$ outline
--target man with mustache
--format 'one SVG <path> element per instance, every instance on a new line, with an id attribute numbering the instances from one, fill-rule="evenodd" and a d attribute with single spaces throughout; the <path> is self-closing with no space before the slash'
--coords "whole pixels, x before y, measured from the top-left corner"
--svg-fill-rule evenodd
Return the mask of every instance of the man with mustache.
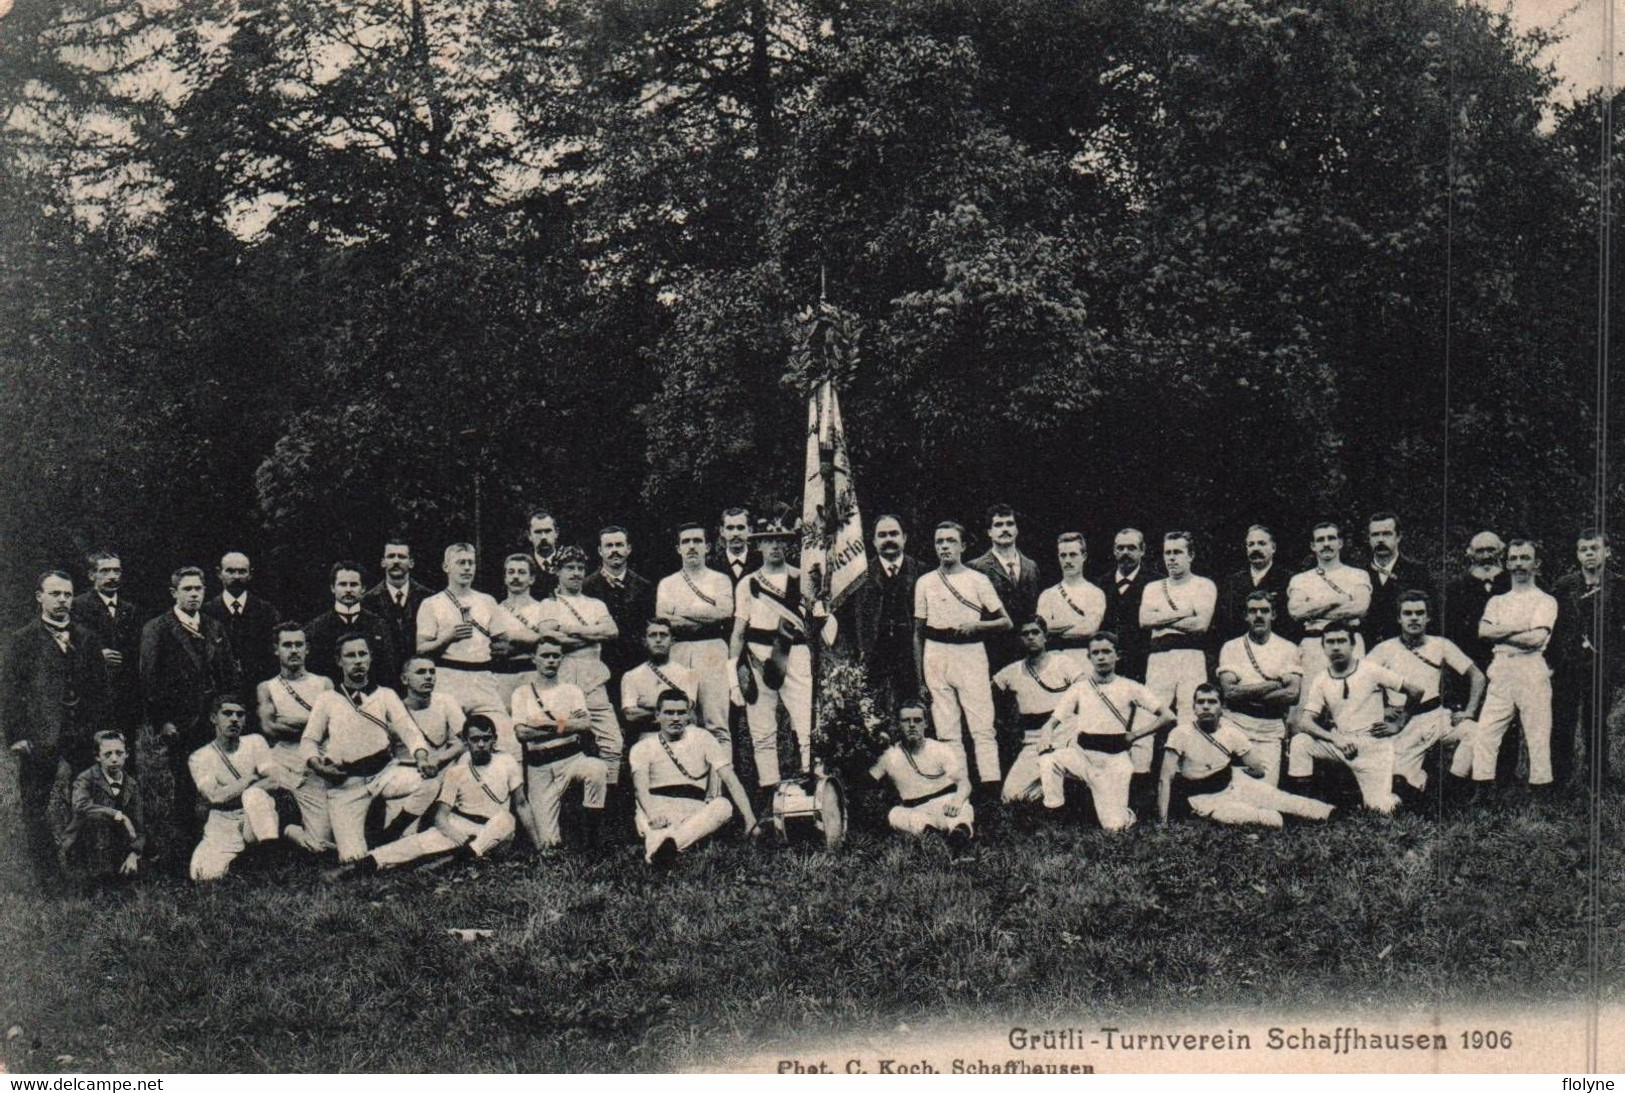
<path id="1" fill-rule="evenodd" d="M 1249 594 L 1244 603 L 1249 632 L 1226 643 L 1220 653 L 1217 675 L 1230 720 L 1247 736 L 1250 748 L 1259 761 L 1265 781 L 1272 786 L 1278 785 L 1283 748 L 1287 737 L 1287 716 L 1301 694 L 1303 674 L 1299 646 L 1273 633 L 1275 605 L 1270 592 L 1260 589 Z"/>
<path id="2" fill-rule="evenodd" d="M 1552 707 L 1551 673 L 1544 656 L 1557 622 L 1557 600 L 1536 586 L 1540 564 L 1537 545 L 1529 539 L 1514 539 L 1507 545 L 1506 568 L 1512 588 L 1488 600 L 1479 627 L 1479 637 L 1493 643 L 1494 655 L 1488 671 L 1488 694 L 1480 713 L 1473 768 L 1473 780 L 1482 783 L 1495 780 L 1498 750 L 1507 728 L 1516 715 L 1522 726 L 1529 756 L 1528 783 L 1534 787 L 1550 786 L 1554 780 L 1551 757 Z"/>
<path id="3" fill-rule="evenodd" d="M 628 566 L 632 547 L 627 530 L 619 525 L 610 525 L 601 529 L 598 535 L 599 567 L 584 580 L 582 595 L 604 602 L 615 625 L 618 636 L 601 644 L 602 660 L 611 673 L 610 694 L 614 704 L 625 706 L 620 699 L 620 682 L 623 676 L 643 660 L 644 651 L 643 638 L 645 624 L 653 613 L 654 588 L 652 583 Z"/>
<path id="4" fill-rule="evenodd" d="M 416 653 L 433 658 L 437 669 L 437 687 L 458 703 L 466 714 L 483 713 L 492 718 L 502 740 L 510 724 L 507 701 L 512 689 L 505 677 L 492 670 L 508 661 L 516 646 L 533 648 L 538 633 L 499 605 L 493 597 L 472 587 L 478 565 L 473 544 L 461 542 L 448 545 L 444 550 L 442 566 L 447 578 L 445 589 L 423 601 L 417 616 Z"/>
<path id="5" fill-rule="evenodd" d="M 914 664 L 912 608 L 915 585 L 923 571 L 920 563 L 906 553 L 907 537 L 901 517 L 885 513 L 875 519 L 872 531 L 874 553 L 868 566 L 868 576 L 848 602 L 853 622 L 841 632 L 856 634 L 856 642 L 866 668 L 871 687 L 881 708 L 892 708 L 901 699 L 919 695 L 921 687 Z"/>
<path id="6" fill-rule="evenodd" d="M 248 717 L 247 707 L 231 692 L 222 692 L 212 699 L 209 718 L 214 728 L 214 739 L 188 756 L 188 773 L 200 798 L 209 805 L 202 838 L 191 855 L 188 874 L 195 883 L 225 877 L 234 861 L 250 846 L 279 838 L 276 808 L 268 790 L 279 783 L 279 770 L 262 735 L 243 733 Z"/>
<path id="7" fill-rule="evenodd" d="M 249 591 L 253 575 L 249 556 L 234 550 L 222 556 L 219 563 L 218 575 L 222 586 L 220 595 L 209 599 L 202 607 L 202 613 L 218 621 L 225 631 L 236 663 L 235 670 L 236 677 L 244 687 L 267 678 L 278 669 L 265 636 L 282 617 L 278 609 L 262 597 Z"/>
<path id="8" fill-rule="evenodd" d="M 1368 646 L 1374 649 L 1378 643 L 1399 637 L 1400 633 L 1399 597 L 1403 592 L 1422 591 L 1432 595 L 1432 577 L 1424 566 L 1400 554 L 1402 534 L 1399 516 L 1390 512 L 1379 512 L 1368 520 L 1368 538 L 1371 555 L 1367 570 L 1372 590 L 1371 601 L 1364 627 Z"/>
<path id="9" fill-rule="evenodd" d="M 289 620 L 274 626 L 274 651 L 279 667 L 275 676 L 256 685 L 257 721 L 270 747 L 271 758 L 286 774 L 285 784 L 298 806 L 302 823 L 287 830 L 290 839 L 313 853 L 333 849 L 325 783 L 309 769 L 299 747 L 316 699 L 334 688 L 329 677 L 307 671 L 308 644 L 303 625 Z"/>
<path id="10" fill-rule="evenodd" d="M 141 723 L 143 713 L 139 689 L 139 641 L 145 614 L 142 607 L 122 589 L 122 562 L 117 554 L 100 549 L 86 556 L 90 588 L 74 598 L 70 612 L 71 619 L 90 633 L 93 646 L 99 650 L 106 670 L 109 723 L 124 733 L 127 741 L 136 739 L 135 732 Z"/>
<path id="11" fill-rule="evenodd" d="M 1287 608 L 1292 618 L 1302 625 L 1304 634 L 1300 647 L 1305 681 L 1313 681 L 1325 668 L 1327 659 L 1322 650 L 1321 635 L 1328 624 L 1335 621 L 1343 624 L 1352 641 L 1352 655 L 1357 659 L 1365 654 L 1366 646 L 1360 635 L 1360 629 L 1371 603 L 1371 582 L 1368 574 L 1345 564 L 1341 559 L 1342 543 L 1339 526 L 1334 522 L 1324 520 L 1312 529 L 1312 547 L 1316 560 L 1315 568 L 1293 575 L 1288 584 Z"/>
<path id="12" fill-rule="evenodd" d="M 362 604 L 364 588 L 360 563 L 344 559 L 330 568 L 332 606 L 309 621 L 305 628 L 311 656 L 316 664 L 326 667 L 334 663 L 336 656 L 336 641 L 342 634 L 359 633 L 367 637 L 377 678 L 392 681 L 398 678 L 401 652 L 394 647 L 390 626 L 384 618 L 366 609 Z"/>
<path id="13" fill-rule="evenodd" d="M 540 600 L 550 596 L 557 583 L 556 556 L 560 534 L 559 522 L 546 508 L 536 508 L 528 515 L 526 540 L 529 548 L 529 555 L 535 567 L 535 584 L 532 594 Z"/>
<path id="14" fill-rule="evenodd" d="M 1035 561 L 1023 553 L 1017 546 L 1019 532 L 1016 510 L 1003 503 L 990 506 L 987 511 L 989 550 L 965 564 L 985 575 L 993 586 L 1006 615 L 1012 620 L 1031 617 L 1036 609 L 1038 594 L 1038 569 Z M 1013 631 L 994 633 L 984 641 L 991 667 L 997 669 L 1022 657 L 1021 646 Z"/>
<path id="15" fill-rule="evenodd" d="M 671 660 L 694 671 L 699 679 L 698 713 L 702 726 L 719 741 L 729 739 L 729 701 L 731 686 L 728 652 L 734 609 L 734 584 L 727 575 L 707 566 L 707 530 L 698 522 L 681 525 L 677 533 L 677 552 L 681 560 L 681 569 L 659 581 L 656 592 L 655 615 L 667 620 L 673 636 Z"/>
<path id="16" fill-rule="evenodd" d="M 623 676 L 621 689 L 623 721 L 636 733 L 657 727 L 657 699 L 660 694 L 669 690 L 678 690 L 688 696 L 691 705 L 698 700 L 698 676 L 693 670 L 670 661 L 672 640 L 670 627 L 663 618 L 654 617 L 645 623 L 645 644 L 649 658 Z"/>
<path id="17" fill-rule="evenodd" d="M 433 590 L 413 577 L 414 561 L 410 544 L 398 536 L 384 540 L 381 559 L 382 579 L 365 593 L 361 601 L 362 608 L 384 619 L 389 628 L 391 644 L 397 656 L 404 658 L 415 650 L 417 613 L 423 601 L 433 594 Z"/>
<path id="18" fill-rule="evenodd" d="M 1102 627 L 1106 616 L 1107 604 L 1105 592 L 1084 577 L 1084 569 L 1088 558 L 1086 540 L 1080 532 L 1063 532 L 1057 539 L 1057 559 L 1062 575 L 1061 581 L 1039 594 L 1035 613 L 1044 619 L 1047 630 L 1045 647 L 1071 661 L 1078 674 L 1088 669 L 1087 640 Z"/>
<path id="19" fill-rule="evenodd" d="M 1275 564 L 1277 545 L 1272 531 L 1261 523 L 1248 527 L 1244 540 L 1247 567 L 1230 575 L 1224 583 L 1214 628 L 1220 638 L 1229 639 L 1248 632 L 1249 624 L 1247 617 L 1247 601 L 1252 593 L 1262 591 L 1271 595 L 1275 613 L 1272 631 L 1280 637 L 1296 645 L 1302 635 L 1286 610 L 1288 583 L 1291 575 L 1284 566 Z"/>
<path id="20" fill-rule="evenodd" d="M 1575 542 L 1578 568 L 1557 581 L 1553 589 L 1560 604 L 1558 636 L 1562 644 L 1554 678 L 1554 731 L 1552 749 L 1555 780 L 1562 785 L 1574 774 L 1576 729 L 1585 746 L 1583 775 L 1585 784 L 1602 787 L 1610 778 L 1609 733 L 1616 730 L 1625 697 L 1620 688 L 1625 681 L 1625 579 L 1610 565 L 1611 551 L 1607 535 L 1598 528 L 1584 529 Z"/>
<path id="21" fill-rule="evenodd" d="M 1139 529 L 1128 527 L 1119 531 L 1114 538 L 1113 547 L 1114 567 L 1102 583 L 1108 602 L 1108 614 L 1102 627 L 1118 637 L 1119 660 L 1117 673 L 1131 679 L 1144 680 L 1150 635 L 1139 623 L 1142 599 L 1148 586 L 1161 578 L 1162 574 L 1144 563 L 1145 546 L 1144 535 Z"/>

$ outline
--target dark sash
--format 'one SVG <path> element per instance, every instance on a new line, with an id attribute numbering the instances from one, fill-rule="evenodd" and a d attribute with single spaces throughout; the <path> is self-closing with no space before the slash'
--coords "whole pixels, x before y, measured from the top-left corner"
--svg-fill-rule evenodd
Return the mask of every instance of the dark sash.
<path id="1" fill-rule="evenodd" d="M 968 634 L 961 634 L 949 629 L 926 626 L 923 631 L 923 635 L 926 640 L 944 644 L 981 644 L 983 639 L 980 635 Z"/>
<path id="2" fill-rule="evenodd" d="M 1079 733 L 1076 738 L 1076 745 L 1084 750 L 1107 754 L 1120 754 L 1128 751 L 1130 746 L 1125 735 L 1109 734 Z"/>
<path id="3" fill-rule="evenodd" d="M 952 794 L 956 787 L 951 783 L 920 797 L 902 799 L 901 804 L 905 807 L 914 807 L 945 796 Z"/>
<path id="4" fill-rule="evenodd" d="M 673 784 L 668 786 L 651 787 L 649 791 L 651 795 L 674 798 L 705 800 L 707 793 L 706 788 L 684 784 Z"/>

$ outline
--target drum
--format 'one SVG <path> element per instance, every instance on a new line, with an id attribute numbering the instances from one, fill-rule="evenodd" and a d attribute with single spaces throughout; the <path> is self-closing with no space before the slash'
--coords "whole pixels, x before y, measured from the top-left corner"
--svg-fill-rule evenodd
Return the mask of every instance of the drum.
<path id="1" fill-rule="evenodd" d="M 821 838 L 826 849 L 833 851 L 842 846 L 847 828 L 847 812 L 844 788 L 839 778 L 817 771 L 812 774 L 781 782 L 773 795 L 771 826 L 781 841 L 788 842 L 794 837 Z"/>

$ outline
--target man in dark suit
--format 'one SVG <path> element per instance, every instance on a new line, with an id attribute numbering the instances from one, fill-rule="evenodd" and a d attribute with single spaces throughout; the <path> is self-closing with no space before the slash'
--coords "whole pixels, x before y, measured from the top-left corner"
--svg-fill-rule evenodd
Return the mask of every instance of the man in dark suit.
<path id="1" fill-rule="evenodd" d="M 1243 635 L 1250 629 L 1246 615 L 1246 598 L 1256 591 L 1264 591 L 1272 595 L 1276 618 L 1274 633 L 1295 644 L 1301 639 L 1301 630 L 1286 611 L 1286 591 L 1291 575 L 1286 566 L 1275 566 L 1276 542 L 1270 528 L 1256 524 L 1247 529 L 1244 546 L 1248 564 L 1247 568 L 1231 574 L 1224 583 L 1213 630 L 1221 642 Z"/>
<path id="2" fill-rule="evenodd" d="M 1553 588 L 1560 610 L 1549 653 L 1554 664 L 1552 758 L 1556 785 L 1564 785 L 1576 772 L 1576 736 L 1584 745 L 1583 786 L 1607 785 L 1610 776 L 1609 745 L 1618 709 L 1625 697 L 1625 577 L 1610 567 L 1611 550 L 1603 530 L 1588 527 L 1577 536 L 1576 555 L 1579 567 L 1558 580 Z"/>
<path id="3" fill-rule="evenodd" d="M 727 576 L 735 589 L 745 576 L 754 571 L 760 565 L 760 559 L 750 551 L 750 510 L 741 506 L 732 506 L 722 512 L 711 567 Z"/>
<path id="4" fill-rule="evenodd" d="M 435 594 L 433 589 L 415 580 L 411 575 L 414 564 L 410 545 L 400 537 L 385 540 L 381 564 L 384 578 L 364 594 L 360 602 L 362 609 L 382 618 L 388 625 L 393 648 L 398 657 L 404 658 L 415 649 L 418 608 L 425 599 Z M 319 674 L 331 675 L 325 668 L 318 668 Z M 392 679 L 386 685 L 395 686 L 398 680 Z"/>
<path id="5" fill-rule="evenodd" d="M 559 521 L 546 508 L 536 508 L 531 511 L 527 518 L 526 531 L 526 543 L 533 565 L 535 581 L 531 591 L 533 598 L 540 600 L 550 597 L 557 587 L 556 558 L 560 533 Z M 495 566 L 496 573 L 503 573 L 504 566 Z"/>
<path id="6" fill-rule="evenodd" d="M 1144 564 L 1145 545 L 1143 532 L 1130 526 L 1119 531 L 1114 538 L 1114 569 L 1103 576 L 1099 583 L 1106 594 L 1108 608 L 1106 628 L 1118 635 L 1119 656 L 1117 674 L 1143 683 L 1149 649 L 1149 633 L 1139 625 L 1141 603 L 1146 586 L 1160 579 L 1162 575 Z"/>
<path id="7" fill-rule="evenodd" d="M 222 591 L 219 596 L 209 599 L 201 609 L 202 614 L 219 622 L 225 631 L 235 660 L 234 673 L 241 686 L 249 687 L 277 675 L 278 665 L 273 649 L 272 629 L 280 620 L 279 610 L 262 597 L 250 594 L 248 587 L 252 578 L 250 559 L 242 552 L 230 552 L 221 557 L 219 569 Z"/>
<path id="8" fill-rule="evenodd" d="M 333 565 L 329 573 L 334 605 L 305 624 L 311 670 L 331 676 L 336 672 L 337 641 L 347 633 L 358 633 L 366 637 L 372 654 L 372 678 L 384 686 L 399 689 L 402 663 L 391 636 L 391 628 L 385 618 L 362 607 L 362 575 L 359 563 L 345 559 Z"/>
<path id="9" fill-rule="evenodd" d="M 144 617 L 138 604 L 122 591 L 122 563 L 118 555 L 101 549 L 87 556 L 87 568 L 92 588 L 74 598 L 70 614 L 72 621 L 88 631 L 104 665 L 110 726 L 121 730 L 131 742 L 143 718 L 139 681 L 139 646 L 141 627 Z"/>
<path id="10" fill-rule="evenodd" d="M 1368 523 L 1368 531 L 1371 559 L 1367 567 L 1372 589 L 1371 604 L 1363 623 L 1367 648 L 1373 648 L 1380 642 L 1400 635 L 1398 616 L 1399 596 L 1411 590 L 1427 592 L 1431 598 L 1435 595 L 1431 574 L 1420 564 L 1400 555 L 1402 533 L 1399 518 L 1389 511 L 1372 515 Z"/>
<path id="11" fill-rule="evenodd" d="M 1018 531 L 1016 511 L 1010 505 L 996 504 L 986 510 L 990 550 L 965 564 L 987 576 L 995 589 L 1007 616 L 1013 620 L 1027 620 L 1035 613 L 1039 590 L 1039 577 L 1037 563 L 1018 549 Z M 995 672 L 1006 665 L 1025 656 L 1019 637 L 1013 630 L 994 635 L 987 643 L 990 666 Z"/>
<path id="12" fill-rule="evenodd" d="M 93 759 L 92 736 L 106 715 L 106 675 L 100 649 L 91 632 L 71 622 L 72 578 L 61 570 L 41 574 L 35 596 L 41 615 L 12 634 L 0 679 L 0 700 L 6 742 L 17 760 L 19 791 L 27 853 L 41 884 L 49 884 L 57 874 L 56 833 L 66 824 L 66 813 L 52 808 L 53 793 Z"/>
<path id="13" fill-rule="evenodd" d="M 879 709 L 892 710 L 898 701 L 917 698 L 922 692 L 922 684 L 916 675 L 913 652 L 914 585 L 924 571 L 920 563 L 906 554 L 907 537 L 900 517 L 885 513 L 874 520 L 873 533 L 874 556 L 868 564 L 868 576 L 849 602 L 845 631 L 854 635 L 856 647 L 863 660 Z"/>
<path id="14" fill-rule="evenodd" d="M 1472 536 L 1467 551 L 1471 563 L 1468 570 L 1448 583 L 1443 601 L 1444 615 L 1442 634 L 1462 649 L 1480 670 L 1487 670 L 1493 655 L 1493 644 L 1479 637 L 1479 624 L 1490 599 L 1511 590 L 1510 576 L 1502 566 L 1507 546 L 1494 531 L 1484 530 Z M 1521 725 L 1516 725 L 1503 736 L 1496 767 L 1496 781 L 1502 784 L 1514 783 L 1522 736 Z M 1447 703 L 1459 704 L 1465 697 L 1464 686 L 1455 673 L 1446 676 L 1445 695 Z"/>
<path id="15" fill-rule="evenodd" d="M 173 608 L 148 621 L 142 629 L 140 648 L 140 676 L 148 721 L 164 749 L 173 781 L 172 816 L 178 838 L 190 839 L 195 823 L 194 811 L 195 789 L 186 763 L 191 753 L 214 736 L 206 715 L 214 694 L 236 688 L 235 659 L 222 624 L 200 612 L 205 595 L 204 572 L 196 566 L 177 568 L 170 580 Z"/>
<path id="16" fill-rule="evenodd" d="M 626 528 L 613 525 L 602 528 L 598 535 L 599 569 L 585 578 L 581 594 L 603 601 L 617 627 L 618 637 L 601 645 L 601 658 L 612 674 L 610 685 L 612 699 L 617 709 L 620 705 L 619 682 L 621 675 L 645 660 L 643 638 L 645 625 L 654 612 L 654 587 L 650 581 L 629 568 L 629 559 L 632 548 Z"/>

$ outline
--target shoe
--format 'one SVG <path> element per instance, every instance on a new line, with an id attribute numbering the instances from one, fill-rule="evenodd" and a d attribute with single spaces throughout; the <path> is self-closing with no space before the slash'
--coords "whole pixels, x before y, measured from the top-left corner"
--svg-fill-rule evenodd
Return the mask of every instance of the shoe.
<path id="1" fill-rule="evenodd" d="M 680 852 L 673 838 L 667 835 L 656 848 L 650 858 L 650 864 L 658 869 L 669 869 L 678 859 Z"/>
<path id="2" fill-rule="evenodd" d="M 956 858 L 966 853 L 972 841 L 973 833 L 968 826 L 961 825 L 951 828 L 946 834 L 946 841 L 951 852 Z"/>

